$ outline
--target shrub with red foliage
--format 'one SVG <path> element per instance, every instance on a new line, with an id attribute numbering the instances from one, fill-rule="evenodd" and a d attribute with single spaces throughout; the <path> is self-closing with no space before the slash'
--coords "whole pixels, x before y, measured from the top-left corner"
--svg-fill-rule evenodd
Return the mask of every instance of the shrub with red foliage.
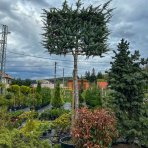
<path id="1" fill-rule="evenodd" d="M 75 121 L 72 131 L 72 136 L 77 146 L 77 147 L 98 148 L 106 148 L 111 144 L 113 137 L 114 139 L 117 135 L 116 126 L 116 119 L 113 113 L 112 112 L 105 109 L 96 109 L 93 111 L 90 110 L 86 108 L 83 108 L 78 110 L 78 117 Z"/>

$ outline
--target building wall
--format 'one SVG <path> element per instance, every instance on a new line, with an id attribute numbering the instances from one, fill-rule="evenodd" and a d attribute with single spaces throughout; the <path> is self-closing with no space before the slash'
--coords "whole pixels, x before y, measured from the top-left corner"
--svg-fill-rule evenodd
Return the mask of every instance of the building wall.
<path id="1" fill-rule="evenodd" d="M 97 85 L 98 87 L 102 89 L 107 89 L 108 85 L 108 82 L 103 81 L 105 82 L 99 82 L 98 80 Z"/>
<path id="2" fill-rule="evenodd" d="M 71 80 L 69 80 L 67 84 L 68 88 L 71 90 L 73 90 L 73 81 Z"/>
<path id="3" fill-rule="evenodd" d="M 103 81 L 105 82 L 99 82 L 98 80 L 97 84 L 98 88 L 103 89 L 107 89 L 108 85 L 108 82 Z M 83 89 L 86 90 L 90 87 L 89 82 L 87 80 L 83 80 Z M 67 84 L 67 87 L 71 90 L 73 90 L 73 80 L 69 80 Z M 79 90 L 82 83 L 81 80 L 78 80 L 78 88 Z"/>
<path id="4" fill-rule="evenodd" d="M 42 80 L 41 82 L 41 86 L 42 88 L 45 87 L 52 89 L 54 89 L 54 84 L 49 81 L 45 80 Z M 31 84 L 31 86 L 36 88 L 37 86 L 37 84 Z M 60 87 L 63 88 L 63 84 L 60 84 Z"/>
<path id="5" fill-rule="evenodd" d="M 7 78 L 3 77 L 2 82 L 3 83 L 4 83 L 6 88 L 8 88 L 10 85 L 12 81 L 12 79 Z"/>
<path id="6" fill-rule="evenodd" d="M 87 80 L 83 80 L 83 82 L 80 80 L 78 80 L 78 89 L 82 88 L 81 87 L 81 84 L 83 84 L 83 89 L 85 90 L 89 88 L 89 82 Z M 68 88 L 71 90 L 73 90 L 73 80 L 69 80 L 67 84 Z"/>
<path id="7" fill-rule="evenodd" d="M 54 89 L 54 84 L 51 83 L 47 84 L 41 84 L 42 89 L 43 87 L 47 87 L 53 89 Z"/>

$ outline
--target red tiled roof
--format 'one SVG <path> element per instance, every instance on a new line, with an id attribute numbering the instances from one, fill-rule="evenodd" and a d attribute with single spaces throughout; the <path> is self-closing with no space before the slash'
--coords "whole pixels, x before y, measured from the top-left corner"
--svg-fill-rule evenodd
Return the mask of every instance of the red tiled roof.
<path id="1" fill-rule="evenodd" d="M 13 79 L 9 74 L 4 73 L 3 76 L 4 78 Z M 2 75 L 2 72 L 0 70 L 0 75 Z"/>

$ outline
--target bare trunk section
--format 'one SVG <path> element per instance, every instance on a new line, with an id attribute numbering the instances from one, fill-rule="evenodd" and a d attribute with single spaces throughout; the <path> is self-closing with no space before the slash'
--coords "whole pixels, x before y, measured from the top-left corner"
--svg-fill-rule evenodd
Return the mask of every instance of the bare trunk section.
<path id="1" fill-rule="evenodd" d="M 77 117 L 77 113 L 79 106 L 79 100 L 78 85 L 78 79 L 77 74 L 78 76 L 78 71 L 77 64 L 78 56 L 77 52 L 73 55 L 74 57 L 74 71 L 73 75 L 74 83 L 74 103 L 75 115 L 75 119 Z"/>

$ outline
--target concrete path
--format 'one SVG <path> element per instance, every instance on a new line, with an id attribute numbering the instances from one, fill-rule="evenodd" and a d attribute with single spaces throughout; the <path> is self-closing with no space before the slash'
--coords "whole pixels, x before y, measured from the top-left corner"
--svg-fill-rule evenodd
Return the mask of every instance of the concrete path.
<path id="1" fill-rule="evenodd" d="M 40 114 L 42 113 L 46 110 L 51 109 L 52 106 L 50 105 L 48 105 L 36 111 Z M 64 109 L 67 110 L 71 110 L 71 103 L 68 102 L 64 104 Z M 24 125 L 25 127 L 26 121 L 24 121 L 21 126 L 18 127 L 18 129 L 22 128 Z M 24 112 L 30 111 L 30 108 L 29 107 L 21 110 L 25 111 Z"/>
<path id="2" fill-rule="evenodd" d="M 30 111 L 30 107 L 25 107 L 27 108 L 21 109 L 14 111 L 9 110 L 9 112 L 13 112 L 20 111 L 24 111 L 25 112 Z"/>
<path id="3" fill-rule="evenodd" d="M 64 109 L 67 110 L 71 110 L 72 109 L 71 104 L 72 103 L 66 102 L 64 105 Z"/>
<path id="4" fill-rule="evenodd" d="M 40 108 L 42 109 L 40 109 L 36 111 L 40 114 L 44 112 L 46 110 L 51 109 L 51 105 L 47 105 L 47 106 Z"/>

